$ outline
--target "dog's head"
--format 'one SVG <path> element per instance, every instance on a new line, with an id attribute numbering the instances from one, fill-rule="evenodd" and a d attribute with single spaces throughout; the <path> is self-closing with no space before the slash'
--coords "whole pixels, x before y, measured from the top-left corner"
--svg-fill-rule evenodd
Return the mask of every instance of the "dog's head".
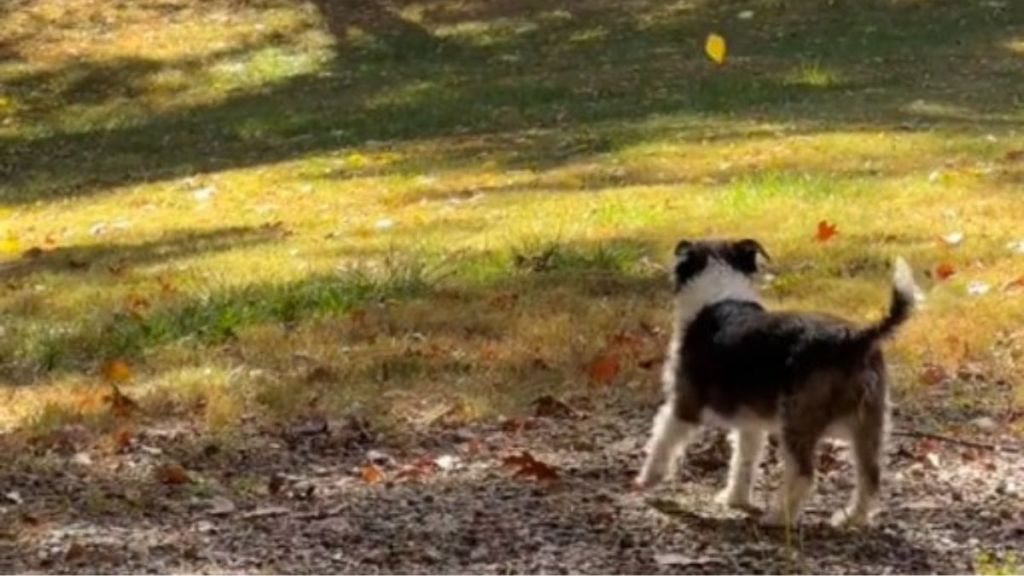
<path id="1" fill-rule="evenodd" d="M 758 256 L 770 261 L 766 251 L 758 241 L 750 238 L 736 241 L 726 240 L 680 240 L 675 249 L 675 260 L 671 273 L 674 289 L 681 302 L 696 309 L 720 300 L 728 299 L 757 300 L 752 279 L 759 270 Z"/>

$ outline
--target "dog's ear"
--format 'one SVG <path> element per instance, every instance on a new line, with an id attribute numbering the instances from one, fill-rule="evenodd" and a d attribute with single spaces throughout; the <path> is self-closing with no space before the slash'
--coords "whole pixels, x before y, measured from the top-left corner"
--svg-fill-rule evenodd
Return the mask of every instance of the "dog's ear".
<path id="1" fill-rule="evenodd" d="M 746 274 L 753 274 L 758 271 L 757 256 L 759 255 L 763 256 L 765 260 L 770 261 L 771 259 L 767 252 L 759 242 L 753 239 L 744 239 L 733 243 L 729 252 L 728 261 L 733 268 Z"/>
<path id="2" fill-rule="evenodd" d="M 693 242 L 686 240 L 680 240 L 677 244 L 674 250 L 674 255 L 678 258 L 687 254 L 694 246 Z"/>
<path id="3" fill-rule="evenodd" d="M 674 251 L 675 257 L 675 262 L 672 269 L 671 278 L 673 285 L 674 291 L 678 292 L 680 289 L 703 270 L 707 262 L 707 253 L 703 250 L 699 249 L 697 244 L 686 240 L 682 240 L 677 243 Z"/>

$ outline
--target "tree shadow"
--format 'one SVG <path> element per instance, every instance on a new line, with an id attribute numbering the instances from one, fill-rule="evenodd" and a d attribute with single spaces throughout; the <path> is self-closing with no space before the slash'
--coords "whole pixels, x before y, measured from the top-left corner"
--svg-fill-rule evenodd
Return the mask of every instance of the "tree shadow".
<path id="1" fill-rule="evenodd" d="M 44 136 L 2 138 L 0 166 L 9 178 L 0 193 L 8 204 L 96 193 L 109 187 L 279 161 L 374 143 L 388 147 L 429 146 L 436 166 L 465 160 L 453 143 L 479 138 L 483 155 L 493 156 L 500 167 L 547 169 L 584 155 L 608 153 L 651 136 L 643 130 L 629 130 L 629 123 L 661 117 L 677 123 L 667 130 L 676 138 L 699 141 L 740 120 L 791 124 L 804 131 L 903 129 L 977 134 L 1019 127 L 1014 87 L 1024 80 L 1009 45 L 1024 7 L 1014 2 L 998 8 L 944 1 L 926 11 L 913 4 L 878 2 L 874 11 L 843 2 L 828 6 L 817 2 L 770 3 L 747 28 L 735 21 L 735 4 L 699 3 L 691 10 L 666 13 L 656 1 L 617 10 L 605 2 L 560 3 L 538 13 L 530 2 L 495 4 L 516 9 L 523 26 L 511 25 L 477 2 L 472 13 L 451 12 L 433 3 L 423 4 L 423 24 L 413 24 L 392 9 L 366 0 L 350 4 L 324 1 L 319 5 L 339 34 L 350 25 L 381 28 L 380 36 L 420 39 L 444 18 L 484 24 L 483 36 L 447 33 L 436 49 L 415 49 L 398 56 L 386 42 L 342 46 L 326 68 L 230 96 L 220 102 L 155 113 L 138 122 L 82 132 L 56 131 Z M 736 41 L 735 56 L 727 66 L 715 69 L 702 60 L 697 41 L 719 24 Z M 821 68 L 839 79 L 834 87 L 801 80 L 802 66 Z M 394 170 L 417 170 L 422 164 L 399 163 Z M 702 118 L 713 125 L 696 127 L 684 119 Z M 975 96 L 978 85 L 987 86 L 983 105 Z M 49 79 L 36 76 L 25 88 L 44 85 Z M 537 133 L 553 144 L 538 148 Z M 951 59 L 964 65 L 950 70 Z M 152 73 L 145 65 L 136 73 Z"/>
<path id="2" fill-rule="evenodd" d="M 34 248 L 28 250 L 17 260 L 0 264 L 0 282 L 9 283 L 37 274 L 85 274 L 98 270 L 120 273 L 126 269 L 154 264 L 161 264 L 206 253 L 240 249 L 272 241 L 280 236 L 280 232 L 270 226 L 257 228 L 239 226 L 203 231 L 184 230 L 164 233 L 160 238 L 134 244 L 120 244 L 106 243 L 78 246 L 58 247 L 51 249 Z"/>

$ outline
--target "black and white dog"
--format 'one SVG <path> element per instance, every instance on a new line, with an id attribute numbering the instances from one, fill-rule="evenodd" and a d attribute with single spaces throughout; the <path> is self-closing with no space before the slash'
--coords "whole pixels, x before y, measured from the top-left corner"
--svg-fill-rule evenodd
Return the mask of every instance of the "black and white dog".
<path id="1" fill-rule="evenodd" d="M 857 473 L 857 486 L 849 506 L 832 517 L 835 524 L 866 523 L 877 501 L 880 481 L 880 461 L 887 422 L 887 371 L 879 343 L 909 317 L 917 290 L 910 267 L 901 259 L 896 259 L 891 303 L 887 316 L 876 324 L 861 328 L 835 317 L 819 314 L 767 311 L 760 303 L 752 281 L 758 269 L 758 255 L 769 258 L 757 240 L 680 242 L 676 248 L 672 275 L 676 297 L 675 326 L 663 375 L 666 398 L 655 419 L 644 465 L 635 482 L 638 488 L 652 487 L 675 469 L 676 461 L 700 423 L 720 424 L 732 429 L 731 439 L 733 448 L 728 483 L 717 499 L 728 506 L 749 508 L 751 487 L 766 432 L 778 433 L 784 465 L 783 485 L 761 520 L 768 525 L 791 525 L 798 522 L 801 506 L 813 486 L 816 444 L 825 435 L 849 440 Z"/>

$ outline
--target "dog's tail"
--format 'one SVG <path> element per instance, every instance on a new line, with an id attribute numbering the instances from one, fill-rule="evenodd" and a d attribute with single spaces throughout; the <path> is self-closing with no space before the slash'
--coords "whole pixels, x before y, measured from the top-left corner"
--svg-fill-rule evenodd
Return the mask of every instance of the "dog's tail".
<path id="1" fill-rule="evenodd" d="M 909 318 L 913 310 L 919 289 L 914 280 L 911 268 L 903 258 L 898 257 L 895 262 L 894 268 L 891 300 L 888 312 L 884 318 L 860 331 L 856 336 L 856 340 L 867 345 L 892 335 L 899 326 Z"/>

